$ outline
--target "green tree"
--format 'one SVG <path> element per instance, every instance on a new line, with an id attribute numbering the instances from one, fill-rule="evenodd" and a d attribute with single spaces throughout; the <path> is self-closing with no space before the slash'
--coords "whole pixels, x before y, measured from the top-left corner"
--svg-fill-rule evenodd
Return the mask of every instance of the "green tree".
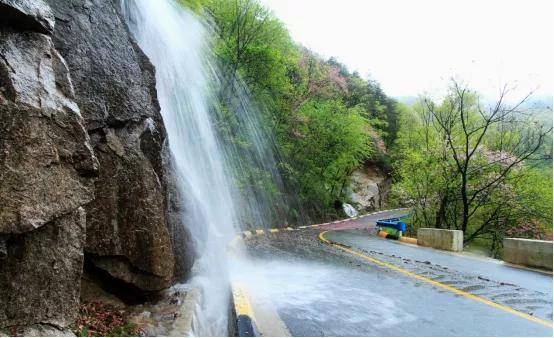
<path id="1" fill-rule="evenodd" d="M 502 238 L 510 229 L 522 224 L 526 214 L 523 210 L 530 210 L 524 204 L 528 202 L 521 182 L 528 181 L 533 163 L 541 158 L 538 153 L 551 129 L 542 127 L 529 119 L 518 110 L 522 102 L 511 106 L 505 104 L 506 90 L 494 105 L 485 109 L 480 103 L 478 95 L 454 81 L 450 93 L 439 105 L 424 97 L 410 112 L 403 112 L 400 135 L 397 144 L 396 166 L 400 181 L 395 188 L 397 195 L 415 206 L 417 222 L 422 225 L 464 230 L 466 243 L 477 238 L 489 237 L 493 245 L 492 251 L 496 251 Z M 532 216 L 536 222 L 543 222 L 549 218 Z M 543 199 L 535 204 L 546 203 Z"/>
<path id="2" fill-rule="evenodd" d="M 337 216 L 334 207 L 335 200 L 345 200 L 344 189 L 354 168 L 373 157 L 386 158 L 386 147 L 382 139 L 392 140 L 396 134 L 396 103 L 385 95 L 376 82 L 363 80 L 334 59 L 324 60 L 309 50 L 295 44 L 283 24 L 256 0 L 181 0 L 185 3 L 192 3 L 195 8 L 199 2 L 213 23 L 216 34 L 214 50 L 222 70 L 222 89 L 219 95 L 218 118 L 217 125 L 226 142 L 234 143 L 241 149 L 253 148 L 242 135 L 244 122 L 237 114 L 242 103 L 236 99 L 242 93 L 248 93 L 254 102 L 266 134 L 274 136 L 276 152 L 279 156 L 276 165 L 283 179 L 283 193 L 288 199 L 290 219 L 299 222 L 308 222 L 312 219 Z M 252 170 L 242 173 L 242 177 L 237 184 L 241 187 L 249 187 L 254 191 L 267 190 L 274 194 L 278 194 L 263 170 Z"/>
<path id="3" fill-rule="evenodd" d="M 301 201 L 311 214 L 318 219 L 323 219 L 333 214 L 334 201 L 343 199 L 344 189 L 350 174 L 357 167 L 370 155 L 371 148 L 370 127 L 369 123 L 360 113 L 359 109 L 348 109 L 339 101 L 310 101 L 302 106 L 299 111 L 299 120 L 297 125 L 291 132 L 291 137 L 284 147 L 286 156 L 291 159 L 290 173 L 299 184 Z"/>

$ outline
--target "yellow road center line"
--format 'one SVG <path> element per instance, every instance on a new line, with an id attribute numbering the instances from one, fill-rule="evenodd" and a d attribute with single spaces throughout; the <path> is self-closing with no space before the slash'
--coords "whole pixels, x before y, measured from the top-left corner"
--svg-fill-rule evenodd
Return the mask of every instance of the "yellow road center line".
<path id="1" fill-rule="evenodd" d="M 305 229 L 309 227 L 310 226 L 300 226 L 297 228 L 301 229 Z"/>
<path id="2" fill-rule="evenodd" d="M 461 290 L 456 288 L 419 275 L 399 267 L 365 255 L 357 251 L 348 248 L 336 243 L 327 240 L 324 235 L 329 231 L 324 231 L 319 234 L 320 241 L 333 246 L 351 254 L 362 258 L 375 264 L 386 267 L 390 269 L 408 276 L 449 291 L 453 293 L 482 303 L 501 310 L 542 325 L 551 328 L 553 327 L 552 322 L 535 317 L 523 312 L 518 311 L 510 307 L 496 303 L 487 299 Z"/>
<path id="3" fill-rule="evenodd" d="M 320 225 L 318 224 L 313 224 L 315 225 L 311 225 L 311 227 L 317 227 Z"/>
<path id="4" fill-rule="evenodd" d="M 256 235 L 262 235 L 264 234 L 264 230 L 262 229 L 257 229 L 256 231 L 255 229 Z"/>
<path id="5" fill-rule="evenodd" d="M 295 230 L 291 227 L 286 227 L 285 229 L 289 231 Z"/>
<path id="6" fill-rule="evenodd" d="M 279 229 L 275 228 L 273 228 L 269 230 L 271 233 L 275 233 L 279 232 Z"/>

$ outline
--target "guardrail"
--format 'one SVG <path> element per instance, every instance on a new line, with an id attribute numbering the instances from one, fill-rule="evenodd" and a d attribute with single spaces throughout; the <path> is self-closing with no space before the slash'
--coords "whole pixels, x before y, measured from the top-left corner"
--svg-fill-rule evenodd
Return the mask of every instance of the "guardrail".
<path id="1" fill-rule="evenodd" d="M 459 230 L 437 229 L 433 228 L 419 228 L 417 235 L 417 245 L 424 246 L 444 250 L 458 252 L 463 251 L 463 232 Z"/>
<path id="2" fill-rule="evenodd" d="M 504 247 L 503 252 L 503 259 L 505 262 L 537 268 L 552 270 L 553 268 L 553 242 L 549 241 L 515 238 L 505 238 L 503 244 Z"/>

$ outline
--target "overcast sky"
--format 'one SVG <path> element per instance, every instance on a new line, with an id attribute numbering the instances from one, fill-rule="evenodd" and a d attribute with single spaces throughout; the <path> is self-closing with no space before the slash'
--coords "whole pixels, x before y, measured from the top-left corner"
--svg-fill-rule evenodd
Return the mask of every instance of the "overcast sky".
<path id="1" fill-rule="evenodd" d="M 455 76 L 463 79 L 488 97 L 495 96 L 501 83 L 517 84 L 518 95 L 538 87 L 538 95 L 552 94 L 553 57 L 553 0 L 547 0 L 340 0 L 262 0 L 286 25 L 295 41 L 326 57 L 334 56 L 351 69 L 379 81 L 387 94 L 394 96 L 415 96 L 424 92 L 439 94 L 449 78 Z"/>

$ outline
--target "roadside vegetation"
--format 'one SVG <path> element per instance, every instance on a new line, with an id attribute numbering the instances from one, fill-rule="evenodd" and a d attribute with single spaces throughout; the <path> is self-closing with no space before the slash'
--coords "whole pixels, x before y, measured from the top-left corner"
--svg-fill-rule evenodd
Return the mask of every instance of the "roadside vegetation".
<path id="1" fill-rule="evenodd" d="M 453 81 L 449 94 L 439 104 L 424 96 L 412 107 L 401 110 L 400 129 L 394 150 L 394 163 L 396 178 L 394 189 L 396 202 L 413 207 L 414 213 L 413 221 L 416 227 L 428 227 L 463 230 L 466 244 L 478 239 L 482 245 L 486 245 L 493 256 L 499 256 L 503 238 L 507 236 L 542 239 L 552 235 L 552 128 L 531 115 L 523 108 L 528 97 L 515 104 L 506 103 L 509 90 L 505 88 L 495 103 L 482 104 L 479 95 L 457 81 Z"/>
<path id="2" fill-rule="evenodd" d="M 526 107 L 527 98 L 518 103 L 507 105 L 508 90 L 503 91 L 495 104 L 483 104 L 480 96 L 462 83 L 454 81 L 449 95 L 439 102 L 423 97 L 411 105 L 403 105 L 385 94 L 377 82 L 353 73 L 333 58 L 325 60 L 311 51 L 295 43 L 282 23 L 256 0 L 219 1 L 215 0 L 181 0 L 183 4 L 213 22 L 215 34 L 214 51 L 225 75 L 220 96 L 221 111 L 231 111 L 229 99 L 237 89 L 248 92 L 259 109 L 262 125 L 275 139 L 271 140 L 278 155 L 276 167 L 283 180 L 284 189 L 277 189 L 261 170 L 245 174 L 245 180 L 263 190 L 284 192 L 287 203 L 286 218 L 291 222 L 301 223 L 321 221 L 343 216 L 337 206 L 349 199 L 346 189 L 352 172 L 365 163 L 374 163 L 393 170 L 394 184 L 390 205 L 412 207 L 414 212 L 411 218 L 414 227 L 437 227 L 464 231 L 466 243 L 477 242 L 485 245 L 492 255 L 499 255 L 504 236 L 548 238 L 552 231 L 552 156 L 551 117 L 540 118 Z M 236 142 L 245 148 L 253 146 L 244 142 L 231 114 L 223 113 L 219 123 L 229 142 Z"/>
<path id="3" fill-rule="evenodd" d="M 369 159 L 384 160 L 387 146 L 395 140 L 397 126 L 397 103 L 383 92 L 377 82 L 361 78 L 358 74 L 349 72 L 346 67 L 333 59 L 325 60 L 312 52 L 294 43 L 283 24 L 256 0 L 219 1 L 211 0 L 190 0 L 181 2 L 199 12 L 203 12 L 214 24 L 217 38 L 214 44 L 215 53 L 225 75 L 221 97 L 223 110 L 233 103 L 225 101 L 238 90 L 246 90 L 256 103 L 261 115 L 262 125 L 276 139 L 272 140 L 278 157 L 277 166 L 283 182 L 289 222 L 301 223 L 312 222 L 342 216 L 342 212 L 336 208 L 338 201 L 347 201 L 346 186 L 351 172 Z M 263 179 L 264 172 L 250 173 L 249 181 L 264 185 L 261 189 L 276 190 L 271 181 Z M 238 129 L 225 131 L 230 142 L 244 142 Z M 233 117 L 223 113 L 221 126 L 233 126 Z M 253 145 L 241 143 L 242 147 L 248 148 Z M 235 79 L 240 79 L 237 87 Z"/>

